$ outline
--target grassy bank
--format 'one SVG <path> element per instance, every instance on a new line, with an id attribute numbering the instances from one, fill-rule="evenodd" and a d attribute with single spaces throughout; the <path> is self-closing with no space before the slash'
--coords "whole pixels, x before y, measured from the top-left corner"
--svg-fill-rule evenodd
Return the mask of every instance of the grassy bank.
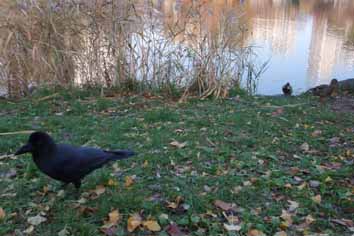
<path id="1" fill-rule="evenodd" d="M 37 170 L 29 156 L 14 158 L 2 156 L 13 152 L 28 139 L 28 135 L 18 134 L 0 136 L 0 207 L 5 211 L 0 216 L 0 235 L 20 235 L 25 230 L 33 235 L 94 235 L 127 235 L 127 219 L 134 213 L 139 213 L 143 220 L 157 221 L 161 228 L 160 232 L 148 232 L 149 225 L 139 227 L 130 235 L 178 235 L 176 226 L 170 226 L 173 221 L 181 231 L 191 235 L 262 235 L 310 235 L 316 233 L 326 233 L 330 235 L 350 235 L 350 222 L 342 219 L 351 219 L 353 214 L 353 159 L 354 115 L 334 113 L 328 107 L 306 97 L 290 98 L 243 98 L 223 101 L 205 100 L 179 104 L 156 97 L 98 98 L 86 93 L 61 92 L 46 98 L 50 93 L 19 101 L 0 101 L 0 133 L 27 130 L 44 130 L 50 132 L 57 141 L 82 145 L 97 146 L 108 149 L 131 148 L 140 154 L 134 158 L 119 162 L 96 171 L 85 179 L 78 200 L 72 186 L 62 191 L 59 183 L 46 177 Z M 113 210 L 119 210 L 119 217 L 106 230 L 101 228 Z M 30 228 L 34 217 L 39 215 L 47 221 Z M 242 227 L 233 227 L 239 231 L 229 231 L 234 225 Z"/>

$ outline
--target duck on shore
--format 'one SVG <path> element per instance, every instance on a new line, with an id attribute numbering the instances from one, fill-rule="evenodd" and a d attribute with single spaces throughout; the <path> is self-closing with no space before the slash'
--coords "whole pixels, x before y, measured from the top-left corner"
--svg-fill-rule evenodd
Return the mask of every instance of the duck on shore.
<path id="1" fill-rule="evenodd" d="M 329 85 L 320 85 L 312 89 L 312 91 L 313 95 L 318 96 L 320 97 L 320 101 L 323 102 L 326 97 L 329 97 L 334 95 L 337 93 L 338 93 L 339 84 L 337 79 L 332 79 Z"/>
<path id="2" fill-rule="evenodd" d="M 291 96 L 293 91 L 293 90 L 289 82 L 285 84 L 282 88 L 283 94 L 286 96 Z"/>

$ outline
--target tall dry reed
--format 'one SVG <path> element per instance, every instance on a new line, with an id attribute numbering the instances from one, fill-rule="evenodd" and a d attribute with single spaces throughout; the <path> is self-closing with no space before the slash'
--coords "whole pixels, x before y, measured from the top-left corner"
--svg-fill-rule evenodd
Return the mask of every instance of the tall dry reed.
<path id="1" fill-rule="evenodd" d="M 158 90 L 170 93 L 179 91 L 183 99 L 190 95 L 202 97 L 226 97 L 230 89 L 241 84 L 242 79 L 246 80 L 250 91 L 254 89 L 254 83 L 264 67 L 257 68 L 254 62 L 254 54 L 252 48 L 243 46 L 243 29 L 242 18 L 227 10 L 219 11 L 217 20 L 211 27 L 204 18 L 214 10 L 198 1 L 186 6 L 176 19 L 166 22 L 166 16 L 156 9 L 155 1 L 117 1 L 95 0 L 88 1 L 60 0 L 19 0 L 1 2 L 0 24 L 0 86 L 5 87 L 10 96 L 21 96 L 29 93 L 32 86 L 46 85 L 79 86 L 87 85 L 104 87 L 115 87 L 125 90 L 145 91 Z"/>

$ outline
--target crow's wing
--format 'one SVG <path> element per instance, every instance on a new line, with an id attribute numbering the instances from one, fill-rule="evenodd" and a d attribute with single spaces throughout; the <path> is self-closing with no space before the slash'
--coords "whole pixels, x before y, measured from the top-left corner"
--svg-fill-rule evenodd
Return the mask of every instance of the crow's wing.
<path id="1" fill-rule="evenodd" d="M 57 150 L 56 155 L 54 159 L 55 161 L 54 170 L 55 176 L 54 178 L 67 182 L 73 182 L 79 180 L 94 170 L 101 167 L 112 159 L 112 154 L 99 149 L 88 147 L 75 147 L 70 145 L 62 144 L 57 144 Z"/>

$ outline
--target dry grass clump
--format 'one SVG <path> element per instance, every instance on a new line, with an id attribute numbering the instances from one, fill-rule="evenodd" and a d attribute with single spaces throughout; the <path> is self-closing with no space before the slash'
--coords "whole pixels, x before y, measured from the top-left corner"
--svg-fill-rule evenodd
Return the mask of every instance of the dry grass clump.
<path id="1" fill-rule="evenodd" d="M 62 86 L 83 85 L 106 87 L 116 87 L 123 90 L 145 91 L 158 90 L 171 94 L 177 92 L 184 98 L 190 95 L 204 97 L 227 97 L 229 89 L 240 85 L 242 78 L 253 84 L 261 70 L 255 70 L 253 49 L 242 45 L 243 27 L 241 18 L 235 17 L 235 13 L 224 9 L 216 12 L 217 18 L 213 20 L 213 24 L 205 20 L 212 10 L 202 3 L 186 5 L 177 18 L 166 22 L 166 16 L 159 12 L 153 2 L 93 0 L 89 1 L 57 0 L 37 0 L 23 1 L 2 1 L 0 17 L 0 87 L 5 88 L 10 96 L 19 96 L 29 94 L 31 86 L 46 85 L 58 85 Z"/>

